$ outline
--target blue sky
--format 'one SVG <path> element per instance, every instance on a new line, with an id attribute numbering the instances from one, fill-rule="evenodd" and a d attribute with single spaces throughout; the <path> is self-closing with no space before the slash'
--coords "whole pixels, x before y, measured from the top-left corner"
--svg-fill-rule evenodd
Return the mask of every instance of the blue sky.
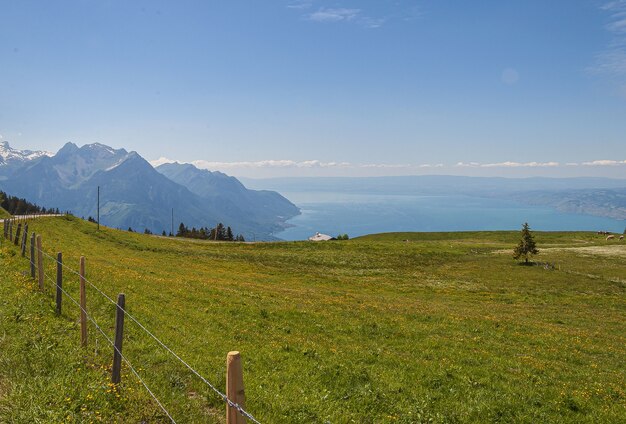
<path id="1" fill-rule="evenodd" d="M 55 151 L 69 140 L 79 144 L 98 142 L 137 151 L 148 159 L 169 158 L 244 176 L 456 174 L 528 176 L 533 175 L 602 175 L 626 178 L 626 1 L 385 1 L 147 1 L 2 1 L 0 9 L 0 135 L 14 147 Z"/>

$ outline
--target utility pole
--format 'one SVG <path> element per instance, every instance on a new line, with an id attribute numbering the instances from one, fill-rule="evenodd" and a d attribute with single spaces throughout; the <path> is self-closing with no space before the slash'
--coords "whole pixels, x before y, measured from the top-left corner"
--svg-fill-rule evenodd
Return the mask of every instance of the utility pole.
<path id="1" fill-rule="evenodd" d="M 174 235 L 173 231 L 174 223 L 174 210 L 172 207 L 171 216 L 171 229 L 170 236 L 172 236 Z"/>
<path id="2" fill-rule="evenodd" d="M 97 189 L 97 225 L 98 231 L 100 228 L 100 186 L 98 186 Z"/>

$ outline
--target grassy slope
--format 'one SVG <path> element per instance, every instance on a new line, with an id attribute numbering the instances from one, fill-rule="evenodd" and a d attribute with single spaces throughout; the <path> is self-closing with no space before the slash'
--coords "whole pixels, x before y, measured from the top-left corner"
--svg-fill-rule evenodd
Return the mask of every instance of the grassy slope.
<path id="1" fill-rule="evenodd" d="M 225 354 L 230 350 L 242 351 L 249 410 L 263 422 L 616 422 L 626 420 L 626 323 L 626 250 L 606 247 L 604 239 L 589 233 L 539 233 L 540 260 L 558 264 L 558 270 L 518 266 L 502 249 L 511 249 L 519 235 L 511 232 L 457 233 L 396 233 L 364 237 L 346 242 L 308 243 L 225 244 L 166 239 L 110 230 L 96 232 L 95 226 L 76 219 L 39 219 L 30 226 L 43 235 L 45 251 L 63 250 L 65 263 L 76 266 L 80 253 L 87 255 L 88 277 L 111 296 L 125 291 L 129 310 L 220 388 L 224 386 Z M 50 286 L 47 295 L 38 294 L 31 280 L 21 275 L 27 262 L 15 255 L 16 249 L 4 242 L 1 252 L 0 367 L 0 421 L 16 422 L 87 421 L 166 421 L 133 377 L 127 374 L 119 394 L 107 386 L 111 350 L 92 328 L 88 351 L 78 349 L 77 309 L 68 304 L 61 318 L 54 316 Z M 124 351 L 178 422 L 223 422 L 223 404 L 128 320 Z M 114 309 L 89 288 L 87 306 L 108 333 L 112 334 Z M 67 275 L 66 290 L 77 297 L 77 277 Z M 47 274 L 54 275 L 53 263 L 47 261 Z"/>
<path id="2" fill-rule="evenodd" d="M 0 207 L 0 219 L 8 218 L 12 217 L 11 216 L 4 208 Z"/>

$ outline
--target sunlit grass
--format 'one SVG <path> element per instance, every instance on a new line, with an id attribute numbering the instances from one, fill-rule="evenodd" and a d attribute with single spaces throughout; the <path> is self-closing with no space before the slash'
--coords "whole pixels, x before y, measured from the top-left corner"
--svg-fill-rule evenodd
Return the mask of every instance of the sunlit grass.
<path id="1" fill-rule="evenodd" d="M 128 310 L 210 380 L 223 390 L 226 352 L 237 349 L 242 352 L 248 409 L 263 422 L 617 422 L 626 420 L 626 336 L 626 262 L 618 255 L 595 254 L 588 248 L 619 249 L 592 233 L 536 233 L 539 250 L 546 249 L 535 259 L 551 266 L 520 267 L 505 251 L 513 247 L 520 236 L 516 232 L 398 233 L 370 236 L 348 241 L 319 243 L 299 242 L 246 244 L 202 242 L 146 236 L 97 227 L 77 219 L 39 219 L 29 227 L 42 234 L 45 252 L 63 251 L 64 262 L 76 270 L 81 253 L 87 257 L 88 278 L 113 297 L 124 291 Z M 165 417 L 125 367 L 123 383 L 117 393 L 108 384 L 112 349 L 90 328 L 89 349 L 80 350 L 76 308 L 65 301 L 63 316 L 56 318 L 50 286 L 46 295 L 38 294 L 35 283 L 20 273 L 28 267 L 12 245 L 2 242 L 2 294 L 0 354 L 0 417 L 11 422 L 105 421 L 165 421 Z M 129 320 L 123 350 L 179 422 L 224 422 L 224 404 Z M 88 309 L 109 335 L 113 332 L 114 306 L 88 288 Z M 78 299 L 77 276 L 66 273 L 65 288 Z M 47 274 L 54 276 L 54 263 L 46 261 Z"/>

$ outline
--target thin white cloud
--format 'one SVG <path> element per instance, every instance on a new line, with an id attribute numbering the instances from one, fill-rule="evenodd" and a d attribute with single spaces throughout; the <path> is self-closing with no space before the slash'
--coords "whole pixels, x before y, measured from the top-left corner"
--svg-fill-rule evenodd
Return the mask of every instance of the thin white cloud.
<path id="1" fill-rule="evenodd" d="M 620 18 L 614 21 L 607 25 L 607 29 L 612 32 L 617 33 L 626 33 L 626 18 L 624 18 L 624 14 L 619 14 Z M 616 16 L 618 15 L 613 15 Z"/>
<path id="2" fill-rule="evenodd" d="M 321 8 L 314 12 L 308 15 L 309 20 L 319 22 L 331 22 L 350 21 L 354 19 L 359 15 L 361 11 L 360 9 L 342 8 Z"/>
<path id="3" fill-rule="evenodd" d="M 621 77 L 626 75 L 626 46 L 621 47 L 615 46 L 614 48 L 600 53 L 596 56 L 597 63 L 590 70 L 592 73 L 610 76 L 611 77 Z"/>
<path id="4" fill-rule="evenodd" d="M 388 169 L 396 169 L 409 168 L 413 167 L 412 165 L 404 164 L 361 164 L 354 167 L 359 168 L 367 168 Z"/>
<path id="5" fill-rule="evenodd" d="M 272 160 L 250 161 L 226 162 L 222 162 L 199 160 L 190 162 L 198 168 L 207 169 L 222 169 L 245 168 L 326 168 L 347 167 L 352 166 L 346 162 L 324 162 L 317 160 L 296 161 L 290 160 Z"/>
<path id="6" fill-rule="evenodd" d="M 359 23 L 363 26 L 367 28 L 379 28 L 384 25 L 387 19 L 385 18 L 363 17 L 359 19 Z"/>
<path id="7" fill-rule="evenodd" d="M 624 92 L 626 85 L 626 0 L 619 0 L 606 3 L 600 7 L 602 10 L 609 14 L 609 20 L 604 28 L 613 36 L 610 45 L 603 51 L 597 54 L 595 64 L 588 69 L 590 73 L 607 76 L 615 82 L 620 92 Z"/>
<path id="8" fill-rule="evenodd" d="M 150 161 L 149 163 L 154 167 L 160 166 L 160 165 L 168 163 L 174 163 L 177 161 L 163 157 L 158 158 L 158 159 Z"/>
<path id="9" fill-rule="evenodd" d="M 467 162 L 458 162 L 454 167 L 479 168 L 554 168 L 564 166 L 557 162 L 552 161 L 548 162 L 526 162 L 524 163 L 520 162 L 507 161 L 503 162 L 491 163 Z M 568 162 L 563 165 L 567 167 L 590 166 L 611 166 L 626 165 L 626 160 L 594 160 L 592 161 L 586 161 L 578 163 L 576 162 Z"/>
<path id="10" fill-rule="evenodd" d="M 288 4 L 286 8 L 295 9 L 307 9 L 311 7 L 313 2 L 304 0 L 302 1 L 294 1 Z"/>
<path id="11" fill-rule="evenodd" d="M 578 162 L 568 162 L 564 164 L 555 161 L 543 162 L 532 161 L 528 162 L 519 162 L 509 161 L 488 163 L 472 162 L 459 162 L 453 165 L 447 165 L 443 163 L 404 164 L 382 163 L 354 163 L 343 161 L 334 161 L 306 160 L 300 161 L 285 159 L 272 159 L 256 161 L 239 161 L 229 162 L 198 160 L 187 162 L 181 162 L 164 157 L 149 162 L 155 167 L 168 163 L 189 163 L 201 169 L 227 171 L 231 170 L 254 169 L 342 169 L 346 170 L 371 169 L 408 170 L 458 168 L 492 169 L 497 168 L 507 169 L 522 168 L 560 168 L 587 167 L 591 166 L 598 167 L 613 167 L 626 165 L 626 160 L 598 160 Z"/>
<path id="12" fill-rule="evenodd" d="M 343 162 L 335 161 L 326 162 L 318 160 L 306 160 L 302 161 L 288 160 L 272 160 L 221 162 L 216 161 L 197 160 L 183 163 L 189 163 L 201 169 L 213 170 L 216 169 L 249 169 L 272 168 L 281 168 L 306 169 L 319 168 L 368 169 L 368 168 L 387 169 L 433 168 L 445 167 L 443 164 L 423 164 L 419 165 L 403 164 L 370 163 L 358 164 L 342 161 Z M 172 159 L 162 157 L 155 160 L 150 161 L 151 165 L 155 167 L 168 163 L 182 163 Z"/>
<path id="13" fill-rule="evenodd" d="M 378 28 L 384 25 L 388 18 L 384 17 L 371 16 L 363 13 L 362 9 L 356 8 L 334 7 L 323 7 L 323 6 L 314 11 L 309 11 L 303 14 L 303 18 L 310 21 L 320 23 L 336 23 L 343 22 L 356 24 L 366 28 Z M 310 0 L 304 0 L 300 1 L 293 1 L 286 6 L 291 9 L 304 11 L 313 7 L 313 2 Z"/>
<path id="14" fill-rule="evenodd" d="M 353 164 L 349 162 L 325 162 L 317 160 L 293 161 L 295 160 L 272 160 L 252 161 L 230 162 L 214 162 L 198 160 L 190 162 L 199 168 L 206 169 L 224 169 L 247 168 L 294 168 L 298 169 L 325 168 L 342 168 L 347 169 L 370 168 L 404 168 L 411 167 L 411 165 L 397 164 Z"/>
<path id="15" fill-rule="evenodd" d="M 488 168 L 514 168 L 527 167 L 531 168 L 542 167 L 557 167 L 561 165 L 557 162 L 530 162 L 522 163 L 518 162 L 506 161 L 507 162 L 489 163 L 485 163 L 471 162 L 467 163 L 463 162 L 459 162 L 454 166 L 459 167 Z"/>
<path id="16" fill-rule="evenodd" d="M 583 162 L 582 165 L 585 166 L 609 166 L 626 165 L 626 160 L 595 160 L 593 161 Z"/>

